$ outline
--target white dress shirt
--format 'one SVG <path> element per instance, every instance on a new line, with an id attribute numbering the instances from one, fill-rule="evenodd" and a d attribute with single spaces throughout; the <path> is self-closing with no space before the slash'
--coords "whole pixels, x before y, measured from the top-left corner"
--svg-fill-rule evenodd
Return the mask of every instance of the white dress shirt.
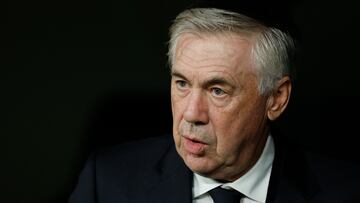
<path id="1" fill-rule="evenodd" d="M 245 195 L 240 202 L 243 203 L 265 203 L 270 177 L 275 152 L 273 140 L 271 136 L 268 137 L 266 144 L 262 153 L 260 157 L 254 166 L 246 173 L 238 179 L 233 182 L 224 184 L 212 179 L 202 176 L 198 174 L 194 173 L 193 184 L 193 203 L 214 203 L 208 192 L 209 191 L 221 185 L 221 187 L 230 189 L 231 188 L 240 192 Z"/>

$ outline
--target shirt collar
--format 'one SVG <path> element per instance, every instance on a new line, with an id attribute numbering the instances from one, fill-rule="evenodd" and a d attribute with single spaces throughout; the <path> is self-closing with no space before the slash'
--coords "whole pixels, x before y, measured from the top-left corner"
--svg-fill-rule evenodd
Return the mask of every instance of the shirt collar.
<path id="1" fill-rule="evenodd" d="M 267 192 L 271 171 L 273 161 L 275 152 L 273 140 L 271 136 L 268 136 L 266 144 L 262 153 L 260 157 L 254 166 L 246 173 L 238 179 L 233 182 L 224 184 L 210 178 L 205 177 L 198 174 L 194 173 L 193 184 L 193 191 L 194 199 L 206 193 L 212 189 L 221 185 L 224 188 L 231 188 L 236 190 L 242 193 L 248 198 L 252 199 L 259 202 L 265 202 L 266 198 Z"/>

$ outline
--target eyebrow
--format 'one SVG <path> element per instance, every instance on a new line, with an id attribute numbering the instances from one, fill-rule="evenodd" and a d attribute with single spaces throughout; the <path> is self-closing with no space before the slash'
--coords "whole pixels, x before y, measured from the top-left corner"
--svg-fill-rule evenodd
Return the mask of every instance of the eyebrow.
<path id="1" fill-rule="evenodd" d="M 172 71 L 171 74 L 172 77 L 177 77 L 181 78 L 185 80 L 187 80 L 187 78 L 182 74 L 176 71 Z"/>
<path id="2" fill-rule="evenodd" d="M 217 76 L 210 78 L 211 79 L 205 81 L 204 84 L 204 86 L 209 87 L 209 86 L 218 85 L 223 85 L 228 86 L 232 88 L 235 88 L 235 85 L 230 82 L 226 79 L 222 77 Z"/>
<path id="3" fill-rule="evenodd" d="M 226 79 L 222 77 L 218 76 L 216 76 L 209 79 L 204 82 L 203 82 L 202 86 L 209 87 L 209 86 L 218 85 L 223 85 L 228 86 L 232 88 L 235 88 L 235 85 L 230 82 Z M 189 80 L 182 74 L 176 71 L 174 71 L 170 74 L 174 77 L 178 77 L 183 79 L 187 81 Z"/>

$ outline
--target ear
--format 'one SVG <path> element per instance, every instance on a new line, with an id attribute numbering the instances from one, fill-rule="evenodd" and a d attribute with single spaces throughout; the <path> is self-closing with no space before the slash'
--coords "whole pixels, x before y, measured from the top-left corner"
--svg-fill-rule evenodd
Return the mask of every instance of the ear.
<path id="1" fill-rule="evenodd" d="M 292 86 L 291 81 L 289 76 L 286 76 L 279 80 L 275 90 L 271 94 L 268 99 L 268 104 L 267 117 L 272 121 L 278 118 L 286 108 L 288 104 L 290 97 Z"/>

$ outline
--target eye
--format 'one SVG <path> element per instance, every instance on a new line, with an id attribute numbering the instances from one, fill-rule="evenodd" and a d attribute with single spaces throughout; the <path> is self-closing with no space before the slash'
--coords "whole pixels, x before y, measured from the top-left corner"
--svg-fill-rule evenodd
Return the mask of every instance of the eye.
<path id="1" fill-rule="evenodd" d="M 223 90 L 219 88 L 215 87 L 211 89 L 211 93 L 215 96 L 217 97 L 221 97 L 225 96 L 226 92 Z"/>
<path id="2" fill-rule="evenodd" d="M 188 85 L 186 81 L 181 80 L 177 80 L 176 82 L 175 80 L 176 85 L 178 88 L 179 89 L 183 89 L 187 88 Z"/>

